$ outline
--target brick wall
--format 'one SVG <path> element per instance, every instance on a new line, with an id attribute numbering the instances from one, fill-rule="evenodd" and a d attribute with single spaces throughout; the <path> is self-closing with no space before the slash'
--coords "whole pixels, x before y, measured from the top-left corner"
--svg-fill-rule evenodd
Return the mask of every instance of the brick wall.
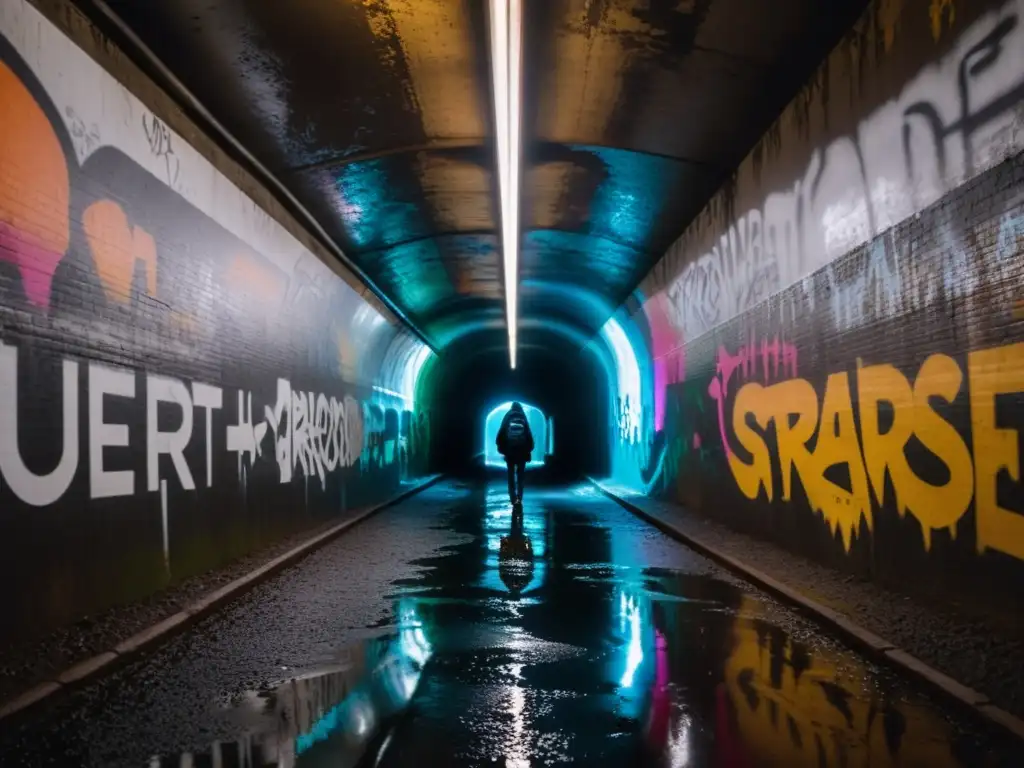
<path id="1" fill-rule="evenodd" d="M 1014 0 L 935 4 L 923 0 L 875 1 L 703 212 L 691 223 L 613 320 L 630 338 L 639 371 L 629 407 L 621 394 L 612 417 L 621 427 L 612 440 L 615 479 L 677 500 L 694 510 L 838 568 L 945 600 L 952 592 L 988 606 L 1017 605 L 1024 555 L 1024 503 L 1020 489 L 1020 430 L 1024 425 L 1024 304 L 1020 301 L 1024 240 L 1024 1 Z M 628 436 L 620 424 L 637 425 Z"/>
<path id="2" fill-rule="evenodd" d="M 668 386 L 665 407 L 675 454 L 673 494 L 689 507 L 836 567 L 911 589 L 971 591 L 1016 602 L 1024 570 L 1024 497 L 1021 493 L 1019 444 L 1024 424 L 1024 326 L 1020 287 L 1024 282 L 1024 158 L 1017 157 L 974 179 L 945 199 L 771 299 L 685 346 L 687 380 Z M 708 407 L 691 408 L 692 399 L 704 400 Z"/>
<path id="3" fill-rule="evenodd" d="M 428 436 L 426 416 L 401 397 L 408 366 L 423 362 L 425 349 L 305 244 L 226 176 L 201 153 L 32 6 L 17 0 L 0 9 L 0 576 L 10 585 L 8 614 L 0 638 L 29 634 L 149 593 L 174 580 L 198 573 L 294 532 L 340 517 L 394 493 L 401 479 L 422 469 Z"/>

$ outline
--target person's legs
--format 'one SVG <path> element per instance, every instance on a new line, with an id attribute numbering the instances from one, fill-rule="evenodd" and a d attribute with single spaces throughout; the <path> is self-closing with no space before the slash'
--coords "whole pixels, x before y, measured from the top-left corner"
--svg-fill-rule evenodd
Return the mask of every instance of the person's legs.
<path id="1" fill-rule="evenodd" d="M 517 497 L 516 494 L 517 490 L 516 485 L 515 473 L 517 465 L 511 461 L 507 461 L 508 489 L 510 501 L 514 503 Z"/>
<path id="2" fill-rule="evenodd" d="M 517 497 L 521 502 L 524 492 L 525 468 L 525 462 L 517 462 L 516 467 L 516 472 L 518 476 L 517 481 Z"/>

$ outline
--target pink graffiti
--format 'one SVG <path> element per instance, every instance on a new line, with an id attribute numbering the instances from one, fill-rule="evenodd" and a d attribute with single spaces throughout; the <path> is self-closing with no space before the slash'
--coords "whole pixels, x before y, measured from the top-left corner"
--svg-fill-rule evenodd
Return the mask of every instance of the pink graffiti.
<path id="1" fill-rule="evenodd" d="M 654 364 L 654 412 L 655 430 L 660 431 L 664 428 L 665 408 L 665 400 L 667 387 L 685 380 L 685 357 L 681 339 L 669 318 L 669 304 L 664 291 L 652 296 L 642 307 L 650 330 Z"/>
<path id="2" fill-rule="evenodd" d="M 64 254 L 55 252 L 37 244 L 31 242 L 27 236 L 8 223 L 0 221 L 0 262 L 10 262 L 17 266 L 21 277 L 24 292 L 30 303 L 45 310 L 49 308 L 51 288 L 55 271 Z"/>
<path id="3" fill-rule="evenodd" d="M 766 338 L 756 343 L 751 333 L 747 344 L 740 346 L 736 353 L 731 355 L 725 347 L 720 346 L 717 353 L 716 372 L 709 386 L 708 393 L 716 402 L 719 429 L 722 443 L 728 455 L 733 455 L 726 436 L 724 408 L 730 382 L 734 374 L 739 372 L 742 380 L 748 380 L 757 375 L 760 360 L 761 376 L 766 386 L 771 380 L 780 378 L 780 368 L 782 377 L 795 378 L 798 374 L 798 353 L 794 344 L 780 340 L 777 334 L 770 339 Z"/>
<path id="4" fill-rule="evenodd" d="M 671 730 L 672 698 L 668 644 L 668 640 L 659 629 L 655 628 L 655 677 L 651 695 L 651 703 L 646 726 L 646 731 L 649 742 L 655 749 L 663 752 L 667 745 Z"/>
<path id="5" fill-rule="evenodd" d="M 757 343 L 751 338 L 748 344 L 742 345 L 735 354 L 730 354 L 725 347 L 720 346 L 717 355 L 716 373 L 721 379 L 721 393 L 723 397 L 728 395 L 728 387 L 734 373 L 739 370 L 743 379 L 748 379 L 757 374 L 758 361 L 761 361 L 761 372 L 765 385 L 772 379 L 778 379 L 781 365 L 784 376 L 794 377 L 798 375 L 798 355 L 796 347 L 791 343 L 780 341 L 777 335 L 770 340 L 766 338 Z"/>
<path id="6" fill-rule="evenodd" d="M 665 409 L 665 400 L 667 387 L 685 380 L 685 361 L 683 349 L 679 348 L 668 352 L 665 356 L 654 359 L 654 381 L 655 389 L 654 394 L 655 428 L 657 432 L 664 428 Z"/>

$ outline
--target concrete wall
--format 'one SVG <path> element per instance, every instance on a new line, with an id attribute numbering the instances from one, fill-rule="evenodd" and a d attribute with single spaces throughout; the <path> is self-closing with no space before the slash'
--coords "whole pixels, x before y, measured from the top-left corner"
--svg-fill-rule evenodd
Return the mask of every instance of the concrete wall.
<path id="1" fill-rule="evenodd" d="M 836 567 L 945 598 L 952 589 L 983 601 L 1018 602 L 1024 569 L 1024 512 L 1019 445 L 1024 424 L 1024 257 L 1024 0 L 877 0 L 696 221 L 679 238 L 613 322 L 628 333 L 638 363 L 634 397 L 616 408 L 615 473 L 620 482 L 674 498 L 699 511 Z"/>
<path id="2" fill-rule="evenodd" d="M 413 408 L 416 374 L 430 351 L 406 332 L 247 175 L 214 148 L 152 84 L 66 3 L 7 0 L 0 7 L 0 577 L 9 587 L 1 640 L 30 634 L 156 591 L 162 586 L 390 496 L 425 464 L 429 432 L 428 415 Z"/>

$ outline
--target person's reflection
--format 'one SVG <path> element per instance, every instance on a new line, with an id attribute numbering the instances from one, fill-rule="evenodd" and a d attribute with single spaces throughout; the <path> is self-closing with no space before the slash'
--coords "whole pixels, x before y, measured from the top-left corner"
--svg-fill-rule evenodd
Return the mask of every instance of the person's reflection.
<path id="1" fill-rule="evenodd" d="M 534 570 L 533 551 L 531 540 L 524 532 L 523 523 L 523 513 L 520 509 L 513 511 L 511 527 L 509 533 L 501 538 L 499 552 L 499 575 L 505 585 L 513 595 L 518 595 L 527 587 L 532 579 Z"/>

